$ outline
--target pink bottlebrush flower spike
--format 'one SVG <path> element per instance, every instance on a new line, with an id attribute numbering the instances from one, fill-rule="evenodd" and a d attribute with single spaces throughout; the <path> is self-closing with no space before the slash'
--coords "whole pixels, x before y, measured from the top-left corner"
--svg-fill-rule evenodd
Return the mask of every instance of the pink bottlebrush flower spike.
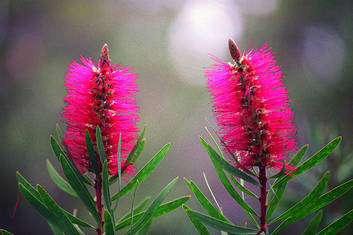
<path id="1" fill-rule="evenodd" d="M 258 166 L 281 169 L 289 153 L 296 150 L 296 130 L 292 121 L 293 117 L 293 112 L 289 106 L 289 101 L 286 88 L 283 83 L 283 76 L 269 47 L 265 44 L 259 49 L 252 49 L 245 52 L 243 56 L 233 40 L 229 39 L 229 47 L 234 63 L 229 63 L 223 62 L 213 56 L 213 58 L 217 63 L 207 68 L 206 75 L 208 79 L 208 85 L 212 98 L 214 112 L 220 128 L 220 132 L 222 140 L 228 150 L 235 155 L 238 161 L 237 166 L 244 169 L 248 169 L 254 166 Z M 284 165 L 287 170 L 293 170 L 294 168 L 288 165 Z"/>
<path id="2" fill-rule="evenodd" d="M 108 46 L 105 44 L 102 49 L 98 64 L 95 63 L 92 58 L 85 58 L 81 56 L 81 64 L 74 61 L 69 65 L 69 71 L 66 76 L 66 80 L 65 85 L 67 89 L 67 94 L 65 98 L 66 105 L 62 116 L 67 124 L 67 128 L 65 132 L 64 144 L 68 147 L 69 155 L 82 173 L 87 172 L 90 168 L 90 160 L 86 149 L 85 136 L 86 128 L 89 132 L 94 144 L 96 144 L 95 135 L 96 126 L 100 127 L 108 164 L 109 173 L 114 176 L 118 174 L 117 160 L 117 156 L 119 137 L 121 133 L 121 166 L 126 174 L 131 174 L 135 171 L 133 166 L 125 163 L 128 154 L 132 149 L 137 136 L 138 107 L 134 96 L 138 90 L 135 84 L 137 74 L 128 71 L 132 68 L 119 65 L 114 65 L 110 63 Z"/>

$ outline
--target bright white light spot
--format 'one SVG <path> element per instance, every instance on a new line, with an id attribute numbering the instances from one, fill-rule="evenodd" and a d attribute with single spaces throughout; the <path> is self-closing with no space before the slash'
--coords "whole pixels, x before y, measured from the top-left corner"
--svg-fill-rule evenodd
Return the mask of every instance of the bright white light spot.
<path id="1" fill-rule="evenodd" d="M 243 29 L 242 18 L 236 5 L 231 1 L 224 1 L 195 0 L 191 1 L 187 1 L 169 29 L 169 50 L 173 65 L 179 74 L 179 77 L 192 84 L 205 86 L 206 80 L 203 75 L 203 68 L 210 63 L 208 52 L 220 58 L 225 58 L 228 53 L 228 38 L 232 38 L 236 41 L 240 39 Z"/>

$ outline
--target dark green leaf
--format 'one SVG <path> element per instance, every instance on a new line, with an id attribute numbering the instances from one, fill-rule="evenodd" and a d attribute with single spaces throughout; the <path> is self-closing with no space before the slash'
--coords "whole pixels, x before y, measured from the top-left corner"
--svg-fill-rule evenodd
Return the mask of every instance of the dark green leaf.
<path id="1" fill-rule="evenodd" d="M 99 126 L 97 126 L 96 131 L 96 139 L 97 147 L 101 163 L 102 165 L 103 163 L 106 158 L 105 149 L 104 151 L 104 146 L 102 138 L 101 131 Z"/>
<path id="2" fill-rule="evenodd" d="M 122 186 L 121 179 L 122 175 L 121 160 L 121 134 L 120 132 L 118 144 L 117 159 L 118 172 L 119 186 L 119 191 L 121 188 L 121 184 Z"/>
<path id="3" fill-rule="evenodd" d="M 318 183 L 311 192 L 300 201 L 298 202 L 286 211 L 279 216 L 273 220 L 272 220 L 270 224 L 274 223 L 287 218 L 290 217 L 296 217 L 297 212 L 298 214 L 302 213 L 303 208 L 304 208 L 309 204 L 307 203 L 312 203 L 317 199 L 318 199 L 326 187 L 328 182 L 329 176 L 329 172 L 326 172 L 322 177 Z"/>
<path id="4" fill-rule="evenodd" d="M 159 206 L 163 201 L 169 193 L 178 180 L 178 177 L 176 177 L 161 191 L 157 197 L 148 208 L 144 214 L 133 226 L 131 230 L 132 235 L 133 234 L 137 232 L 139 230 L 151 219 L 152 219 L 154 213 L 158 208 Z"/>
<path id="5" fill-rule="evenodd" d="M 240 190 L 246 194 L 252 197 L 257 198 L 257 196 L 252 192 L 239 183 L 235 177 L 236 176 L 232 176 L 234 175 L 229 174 L 229 177 L 235 186 Z"/>
<path id="6" fill-rule="evenodd" d="M 242 171 L 236 168 L 230 164 L 220 156 L 219 155 L 201 136 L 200 139 L 208 153 L 212 161 L 217 161 L 217 164 L 225 170 L 232 174 L 233 175 L 246 181 L 257 186 L 259 186 L 259 183 L 254 179 L 250 176 Z"/>
<path id="7" fill-rule="evenodd" d="M 337 137 L 329 143 L 323 148 L 304 162 L 293 171 L 289 174 L 283 177 L 277 182 L 272 186 L 274 187 L 283 183 L 287 182 L 297 176 L 305 172 L 313 167 L 319 163 L 327 157 L 337 146 L 340 142 L 342 138 L 343 137 Z"/>
<path id="8" fill-rule="evenodd" d="M 223 185 L 228 192 L 232 197 L 240 206 L 244 208 L 244 210 L 250 213 L 251 214 L 257 215 L 257 214 L 241 197 L 238 193 L 233 187 L 229 180 L 225 174 L 222 167 L 218 161 L 213 157 L 210 151 L 212 151 L 209 145 L 200 137 L 201 141 L 204 145 L 206 149 L 209 153 L 211 159 L 218 175 Z"/>
<path id="9" fill-rule="evenodd" d="M 310 223 L 306 229 L 303 233 L 302 235 L 310 235 L 315 234 L 322 219 L 323 213 L 321 209 L 312 219 Z"/>
<path id="10" fill-rule="evenodd" d="M 322 195 L 316 200 L 308 202 L 306 206 L 299 212 L 295 214 L 295 217 L 290 217 L 279 225 L 273 232 L 273 235 L 277 234 L 289 225 L 302 218 L 318 210 L 332 202 L 334 200 L 341 196 L 353 187 L 353 179 L 337 187 Z"/>
<path id="11" fill-rule="evenodd" d="M 50 196 L 40 185 L 37 185 L 37 189 L 40 195 L 42 201 L 46 206 L 52 215 L 53 214 L 55 217 L 55 223 L 59 225 L 61 230 L 67 234 L 75 234 L 79 235 L 80 234 L 70 221 L 63 212 L 62 210 Z"/>
<path id="12" fill-rule="evenodd" d="M 104 209 L 104 225 L 105 235 L 113 235 L 115 234 L 113 220 L 111 215 L 108 210 Z"/>
<path id="13" fill-rule="evenodd" d="M 61 128 L 59 124 L 57 122 L 56 124 L 56 131 L 59 142 L 62 143 L 63 139 L 63 135 L 64 136 Z"/>
<path id="14" fill-rule="evenodd" d="M 60 162 L 60 155 L 63 155 L 67 160 L 71 166 L 74 171 L 75 171 L 78 176 L 79 174 L 79 178 L 87 184 L 93 185 L 92 184 L 92 182 L 83 176 L 79 171 L 72 160 L 72 159 L 67 157 L 65 153 L 60 146 L 54 137 L 51 134 L 50 138 L 50 142 L 53 150 L 59 162 Z"/>
<path id="15" fill-rule="evenodd" d="M 196 229 L 199 233 L 201 235 L 211 235 L 211 234 L 207 228 L 207 227 L 203 225 L 200 221 L 192 216 L 191 216 L 189 212 L 190 208 L 189 208 L 185 205 L 183 205 L 183 208 L 190 220 Z"/>
<path id="16" fill-rule="evenodd" d="M 86 222 L 81 219 L 80 219 L 68 212 L 61 208 L 63 212 L 66 216 L 71 222 L 71 223 L 79 225 L 85 227 L 94 228 L 94 229 L 96 228 L 92 225 Z"/>
<path id="17" fill-rule="evenodd" d="M 317 235 L 335 234 L 342 230 L 345 227 L 352 222 L 353 218 L 353 209 L 352 209 L 342 217 L 320 231 Z"/>
<path id="18" fill-rule="evenodd" d="M 47 166 L 49 174 L 54 183 L 61 189 L 65 192 L 75 197 L 78 197 L 76 193 L 72 188 L 58 173 L 48 159 L 47 160 Z"/>
<path id="19" fill-rule="evenodd" d="M 40 196 L 36 189 L 18 172 L 16 172 L 17 180 L 18 178 L 19 183 L 21 183 L 24 188 L 25 188 L 34 196 L 40 201 Z"/>
<path id="20" fill-rule="evenodd" d="M 0 233 L 3 235 L 15 235 L 3 229 L 0 229 Z"/>
<path id="21" fill-rule="evenodd" d="M 228 223 L 209 216 L 200 213 L 196 211 L 192 210 L 189 209 L 187 213 L 192 217 L 193 217 L 206 224 L 212 227 L 221 231 L 237 234 L 255 234 L 259 231 L 254 229 L 249 228 L 236 226 Z"/>
<path id="22" fill-rule="evenodd" d="M 90 134 L 88 130 L 86 130 L 85 133 L 85 138 L 86 146 L 89 158 L 90 158 L 90 164 L 94 171 L 96 175 L 99 175 L 99 169 L 98 165 L 96 152 L 94 150 L 92 139 L 91 140 Z"/>
<path id="23" fill-rule="evenodd" d="M 142 151 L 145 141 L 144 136 L 146 128 L 147 127 L 144 127 L 136 142 L 136 143 L 133 148 L 128 157 L 126 160 L 126 164 L 133 163 L 136 161 Z"/>
<path id="24" fill-rule="evenodd" d="M 64 173 L 68 181 L 79 197 L 98 223 L 99 224 L 101 224 L 100 217 L 97 212 L 95 205 L 95 203 L 91 195 L 84 184 L 81 180 L 79 176 L 73 169 L 66 158 L 63 156 L 61 154 L 59 158 L 64 172 Z"/>
<path id="25" fill-rule="evenodd" d="M 114 218 L 113 213 L 111 208 L 111 204 L 110 193 L 108 179 L 108 171 L 107 160 L 104 160 L 102 172 L 102 184 L 103 198 L 105 207 L 107 208 L 114 221 Z"/>
<path id="26" fill-rule="evenodd" d="M 133 211 L 134 211 L 134 214 L 136 214 L 142 211 L 148 203 L 151 198 L 149 195 L 148 197 L 147 197 L 136 206 Z M 127 218 L 131 218 L 131 212 L 128 213 L 122 217 L 119 221 L 120 222 L 126 219 Z"/>
<path id="27" fill-rule="evenodd" d="M 185 177 L 184 180 L 187 185 L 194 194 L 195 195 L 197 200 L 199 201 L 201 205 L 208 214 L 213 217 L 229 223 L 231 223 L 221 212 L 221 211 L 214 207 L 210 201 L 207 198 L 201 191 L 193 181 L 188 181 Z"/>
<path id="28" fill-rule="evenodd" d="M 169 149 L 171 144 L 167 144 L 140 170 L 131 181 L 124 186 L 121 190 L 112 197 L 112 201 L 117 199 L 129 192 L 137 185 L 137 181 L 141 184 L 147 176 L 154 170 L 164 157 Z"/>

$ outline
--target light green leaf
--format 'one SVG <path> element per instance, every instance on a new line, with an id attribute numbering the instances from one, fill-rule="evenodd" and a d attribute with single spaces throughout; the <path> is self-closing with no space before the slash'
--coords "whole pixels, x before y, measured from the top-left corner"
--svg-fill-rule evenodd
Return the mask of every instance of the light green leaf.
<path id="1" fill-rule="evenodd" d="M 133 213 L 136 214 L 142 211 L 143 211 L 143 210 L 148 203 L 151 198 L 149 195 L 148 197 L 147 197 L 142 201 L 134 208 Z M 123 216 L 119 221 L 120 222 L 126 219 L 127 218 L 131 218 L 131 212 L 129 212 Z"/>
<path id="2" fill-rule="evenodd" d="M 128 157 L 126 160 L 126 164 L 133 162 L 131 163 L 133 163 L 137 160 L 141 153 L 144 146 L 145 141 L 144 136 L 146 128 L 146 126 L 144 126 L 144 127 L 136 142 L 136 143 L 133 148 Z"/>
<path id="3" fill-rule="evenodd" d="M 62 143 L 63 141 L 63 136 L 64 136 L 61 128 L 59 124 L 57 122 L 56 124 L 56 131 L 59 142 Z"/>
<path id="4" fill-rule="evenodd" d="M 342 230 L 345 227 L 352 222 L 353 218 L 353 209 L 352 209 L 342 217 L 320 231 L 317 235 L 335 234 Z"/>
<path id="5" fill-rule="evenodd" d="M 131 181 L 124 186 L 119 192 L 112 196 L 112 201 L 113 201 L 119 198 L 129 192 L 137 185 L 137 181 L 141 184 L 145 179 L 157 166 L 165 156 L 170 147 L 170 144 L 167 144 L 140 170 Z"/>
<path id="6" fill-rule="evenodd" d="M 3 235 L 15 235 L 3 229 L 0 229 L 0 233 Z"/>
<path id="7" fill-rule="evenodd" d="M 105 235 L 113 235 L 115 234 L 113 220 L 111 215 L 108 210 L 104 209 L 104 225 Z"/>
<path id="8" fill-rule="evenodd" d="M 182 205 L 183 208 L 190 220 L 196 229 L 199 233 L 201 235 L 211 235 L 211 234 L 207 228 L 207 227 L 203 225 L 200 221 L 200 220 L 197 219 L 190 215 L 189 210 L 190 212 L 190 207 L 189 209 L 186 205 Z"/>
<path id="9" fill-rule="evenodd" d="M 248 195 L 252 197 L 257 198 L 257 196 L 252 192 L 246 188 L 238 182 L 234 175 L 228 174 L 230 175 L 228 175 L 231 180 L 236 187 L 243 192 Z"/>
<path id="10" fill-rule="evenodd" d="M 150 220 L 145 224 L 143 228 L 142 227 L 138 233 L 138 235 L 146 235 L 148 232 L 152 223 L 153 219 Z"/>
<path id="11" fill-rule="evenodd" d="M 210 226 L 221 231 L 237 234 L 255 234 L 259 231 L 254 229 L 244 227 L 236 226 L 228 223 L 209 216 L 200 213 L 196 211 L 192 210 L 188 210 L 189 215 Z"/>
<path id="12" fill-rule="evenodd" d="M 102 187 L 104 204 L 107 209 L 108 209 L 109 213 L 112 218 L 113 223 L 114 221 L 114 217 L 113 212 L 111 208 L 111 202 L 109 186 L 108 179 L 108 171 L 107 160 L 105 159 L 103 164 L 102 175 Z M 114 227 L 114 222 L 113 225 Z"/>
<path id="13" fill-rule="evenodd" d="M 74 189 L 76 193 L 87 208 L 93 216 L 99 225 L 101 225 L 100 217 L 97 212 L 95 205 L 95 203 L 91 195 L 82 181 L 78 175 L 73 169 L 66 158 L 62 155 L 60 155 L 59 158 L 65 175 L 72 188 Z"/>
<path id="14" fill-rule="evenodd" d="M 322 219 L 323 213 L 321 209 L 312 219 L 310 223 L 306 229 L 303 233 L 302 235 L 310 235 L 315 234 Z"/>
<path id="15" fill-rule="evenodd" d="M 72 188 L 58 173 L 48 159 L 47 160 L 47 166 L 49 174 L 54 183 L 61 189 L 65 192 L 77 198 L 78 197 L 76 193 Z"/>
<path id="16" fill-rule="evenodd" d="M 163 201 L 169 193 L 170 191 L 174 186 L 178 180 L 178 177 L 176 177 L 163 189 L 152 203 L 148 208 L 144 214 L 133 226 L 131 230 L 132 235 L 133 234 L 135 233 L 143 227 L 149 220 L 153 218 L 154 211 L 155 212 L 158 208 L 159 206 Z"/>

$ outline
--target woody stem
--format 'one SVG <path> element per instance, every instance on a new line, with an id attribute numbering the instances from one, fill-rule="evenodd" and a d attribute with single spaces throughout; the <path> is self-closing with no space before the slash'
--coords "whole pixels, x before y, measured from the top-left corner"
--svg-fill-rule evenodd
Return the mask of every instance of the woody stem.
<path id="1" fill-rule="evenodd" d="M 266 217 L 267 207 L 266 203 L 267 197 L 267 191 L 266 186 L 267 184 L 266 167 L 262 165 L 260 166 L 259 167 L 259 177 L 258 175 L 259 182 L 261 186 L 261 194 L 259 198 L 260 205 L 261 211 L 260 219 L 261 225 L 260 229 L 259 234 L 263 231 L 266 235 Z"/>

